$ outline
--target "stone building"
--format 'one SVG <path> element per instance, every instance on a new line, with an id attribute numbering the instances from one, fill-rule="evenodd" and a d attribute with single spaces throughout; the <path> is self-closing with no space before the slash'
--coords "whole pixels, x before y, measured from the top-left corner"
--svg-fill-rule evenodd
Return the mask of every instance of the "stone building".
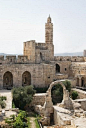
<path id="1" fill-rule="evenodd" d="M 51 19 L 50 15 L 47 19 L 47 23 L 45 25 L 45 43 L 39 43 L 34 40 L 24 42 L 24 47 L 23 56 L 19 55 L 18 57 L 14 56 L 6 56 L 6 58 L 3 57 L 5 56 L 0 56 L 0 88 L 10 88 L 14 86 L 20 86 L 33 85 L 37 87 L 40 87 L 49 86 L 51 82 L 55 81 L 56 80 L 67 79 L 71 80 L 72 85 L 75 86 L 85 86 L 86 82 L 86 53 L 84 50 L 84 56 L 78 57 L 80 56 L 72 56 L 74 57 L 68 56 L 64 56 L 66 57 L 60 56 L 54 56 L 53 34 L 53 24 L 51 20 Z"/>

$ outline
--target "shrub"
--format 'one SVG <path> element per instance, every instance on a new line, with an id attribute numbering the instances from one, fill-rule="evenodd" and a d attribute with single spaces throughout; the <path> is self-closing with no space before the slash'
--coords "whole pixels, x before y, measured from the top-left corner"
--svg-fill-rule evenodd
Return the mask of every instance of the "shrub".
<path id="1" fill-rule="evenodd" d="M 1 108 L 5 108 L 6 107 L 6 103 L 4 101 L 0 101 Z"/>
<path id="2" fill-rule="evenodd" d="M 73 91 L 72 94 L 72 99 L 74 100 L 78 97 L 78 93 L 75 91 Z"/>
<path id="3" fill-rule="evenodd" d="M 70 81 L 66 81 L 68 80 L 64 81 L 63 82 L 63 83 L 68 91 L 70 92 L 71 90 L 71 85 Z"/>
<path id="4" fill-rule="evenodd" d="M 2 100 L 7 100 L 7 97 L 6 96 L 2 96 L 1 95 L 0 100 L 4 101 Z"/>
<path id="5" fill-rule="evenodd" d="M 34 88 L 36 91 L 36 93 L 46 93 L 46 92 L 48 89 L 48 87 L 34 87 Z"/>
<path id="6" fill-rule="evenodd" d="M 34 93 L 35 95 L 35 90 L 34 90 L 32 85 L 30 85 L 28 86 L 15 88 L 14 87 L 12 91 L 13 95 L 13 101 L 16 107 L 22 110 L 24 110 L 26 105 L 27 107 L 31 102 L 33 98 Z"/>

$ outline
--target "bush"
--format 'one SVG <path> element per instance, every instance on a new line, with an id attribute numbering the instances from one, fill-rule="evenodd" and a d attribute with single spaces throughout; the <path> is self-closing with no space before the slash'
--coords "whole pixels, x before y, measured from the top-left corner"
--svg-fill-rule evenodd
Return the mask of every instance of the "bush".
<path id="1" fill-rule="evenodd" d="M 73 91 L 72 94 L 72 99 L 74 100 L 78 97 L 78 93 L 75 91 Z"/>
<path id="2" fill-rule="evenodd" d="M 18 109 L 24 110 L 26 105 L 27 107 L 31 102 L 33 98 L 34 93 L 35 95 L 35 90 L 34 90 L 32 85 L 30 85 L 28 86 L 15 88 L 14 87 L 12 91 L 13 95 L 13 101 L 15 105 L 15 107 L 20 108 Z"/>
<path id="3" fill-rule="evenodd" d="M 36 93 L 46 93 L 46 92 L 48 89 L 48 87 L 40 87 L 42 88 L 38 87 L 34 87 L 34 88 L 36 91 Z"/>
<path id="4" fill-rule="evenodd" d="M 5 96 L 1 96 L 0 98 L 3 102 L 3 100 L 7 100 L 7 97 Z"/>
<path id="5" fill-rule="evenodd" d="M 68 80 L 64 81 L 63 82 L 63 83 L 68 91 L 70 92 L 71 90 L 71 85 L 70 81 L 66 81 Z"/>
<path id="6" fill-rule="evenodd" d="M 17 117 L 15 115 L 11 115 L 10 118 L 6 118 L 5 121 L 5 123 L 9 124 L 9 126 L 13 126 L 13 128 L 28 128 L 27 119 L 27 113 L 24 111 L 20 111 Z"/>
<path id="7" fill-rule="evenodd" d="M 5 108 L 6 107 L 6 103 L 3 101 L 1 101 L 0 104 L 2 108 Z"/>

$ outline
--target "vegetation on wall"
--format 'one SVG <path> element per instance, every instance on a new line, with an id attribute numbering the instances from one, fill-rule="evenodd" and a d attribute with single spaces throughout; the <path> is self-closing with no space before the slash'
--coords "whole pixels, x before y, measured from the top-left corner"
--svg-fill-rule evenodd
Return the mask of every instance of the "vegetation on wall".
<path id="1" fill-rule="evenodd" d="M 61 103 L 61 102 L 63 98 L 63 90 L 62 85 L 58 84 L 56 85 L 54 85 L 51 91 L 52 99 L 53 104 L 60 103 Z M 66 81 L 68 80 L 64 81 L 63 83 L 68 91 L 70 92 L 71 90 L 71 85 L 70 81 Z"/>
<path id="2" fill-rule="evenodd" d="M 78 95 L 78 92 L 77 91 L 73 91 L 72 94 L 72 98 L 73 100 L 77 99 Z"/>
<path id="3" fill-rule="evenodd" d="M 34 88 L 36 91 L 36 93 L 46 93 L 46 92 L 48 89 L 48 87 L 34 87 Z"/>
<path id="4" fill-rule="evenodd" d="M 14 87 L 12 91 L 13 95 L 13 103 L 16 105 L 14 106 L 20 109 L 23 110 L 27 107 L 28 107 L 28 106 L 31 102 L 33 98 L 34 93 L 35 95 L 35 90 L 34 90 L 32 85 L 30 85 L 28 86 L 15 88 Z"/>
<path id="5" fill-rule="evenodd" d="M 8 99 L 4 96 L 1 96 L 0 99 L 0 104 L 1 108 L 5 108 L 6 106 L 5 100 L 6 100 Z"/>

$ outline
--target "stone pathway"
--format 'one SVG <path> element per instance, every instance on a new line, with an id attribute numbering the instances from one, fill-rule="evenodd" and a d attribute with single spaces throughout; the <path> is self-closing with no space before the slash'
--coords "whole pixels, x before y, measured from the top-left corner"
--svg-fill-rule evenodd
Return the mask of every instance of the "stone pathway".
<path id="1" fill-rule="evenodd" d="M 5 110 L 8 110 L 12 108 L 12 95 L 11 90 L 0 90 L 0 96 L 6 96 L 7 98 L 6 102 L 6 106 Z"/>
<path id="2" fill-rule="evenodd" d="M 29 128 L 36 128 L 35 121 L 35 117 L 30 117 L 30 118 L 31 127 Z"/>

